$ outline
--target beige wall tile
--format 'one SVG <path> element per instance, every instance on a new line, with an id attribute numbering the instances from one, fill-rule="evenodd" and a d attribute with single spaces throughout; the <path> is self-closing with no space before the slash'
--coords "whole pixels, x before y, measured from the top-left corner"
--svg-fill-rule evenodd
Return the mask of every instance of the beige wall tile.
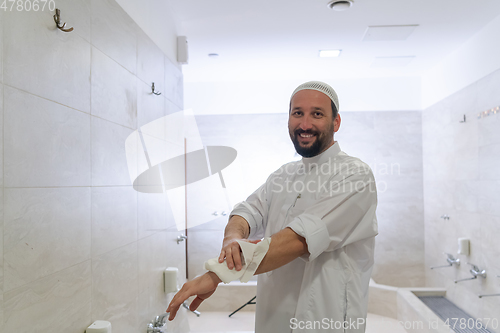
<path id="1" fill-rule="evenodd" d="M 478 143 L 480 147 L 479 150 L 483 146 L 491 144 L 496 144 L 500 143 L 500 139 L 498 135 L 498 128 L 500 128 L 500 117 L 496 116 L 489 116 L 481 119 L 478 123 Z"/>
<path id="2" fill-rule="evenodd" d="M 94 47 L 92 49 L 92 66 L 91 89 L 92 102 L 91 107 L 91 113 L 96 116 L 133 129 L 137 128 L 137 81 L 136 77 L 98 49 Z"/>
<path id="3" fill-rule="evenodd" d="M 186 243 L 185 241 L 177 243 L 177 237 L 182 234 L 186 233 L 183 231 L 169 231 L 171 230 L 165 232 L 168 251 L 167 259 L 166 263 L 167 267 L 176 267 L 179 269 L 178 282 L 179 286 L 186 282 L 186 274 L 185 276 L 186 268 Z"/>
<path id="4" fill-rule="evenodd" d="M 219 256 L 224 235 L 223 231 L 201 230 L 194 230 L 190 229 L 188 232 L 188 257 L 189 279 L 191 279 L 206 272 L 204 264 L 207 260 Z"/>
<path id="5" fill-rule="evenodd" d="M 4 156 L 5 186 L 14 187 L 70 186 L 90 186 L 90 115 L 32 95 L 14 88 L 4 87 L 4 122 L 5 126 L 4 139 Z"/>
<path id="6" fill-rule="evenodd" d="M 137 77 L 150 87 L 152 82 L 155 82 L 155 87 L 164 97 L 165 83 L 164 85 L 165 78 L 164 69 L 165 71 L 164 55 L 157 45 L 142 31 L 139 31 L 137 35 Z"/>
<path id="7" fill-rule="evenodd" d="M 166 232 L 158 232 L 158 233 L 138 241 L 138 270 L 139 292 L 139 308 L 141 321 L 140 327 L 146 327 L 151 320 L 157 316 L 165 312 L 167 305 L 167 294 L 164 293 L 163 276 L 163 272 L 167 266 L 167 258 L 172 255 L 168 245 L 172 245 L 167 242 Z"/>
<path id="8" fill-rule="evenodd" d="M 477 82 L 477 92 L 478 96 L 477 103 L 477 109 L 474 110 L 476 114 L 490 109 L 495 107 L 500 106 L 500 98 L 497 87 L 500 80 L 500 72 L 498 70 L 483 78 Z"/>
<path id="9" fill-rule="evenodd" d="M 423 112 L 423 136 L 424 182 L 426 261 L 433 264 L 445 260 L 439 253 L 444 251 L 456 254 L 458 237 L 466 237 L 471 240 L 471 255 L 457 255 L 461 261 L 460 267 L 426 271 L 426 280 L 430 286 L 439 286 L 447 288 L 447 297 L 468 313 L 478 318 L 493 318 L 498 312 L 499 305 L 496 299 L 480 299 L 476 296 L 482 293 L 500 293 L 500 285 L 495 277 L 500 269 L 497 263 L 500 253 L 497 246 L 498 236 L 496 232 L 500 214 L 496 201 L 498 192 L 498 178 L 495 173 L 500 162 L 497 145 L 500 141 L 499 131 L 493 129 L 499 116 L 492 116 L 480 119 L 476 117 L 478 113 L 498 105 L 498 96 L 494 92 L 499 83 L 500 71 L 497 71 L 458 92 Z M 455 279 L 471 277 L 468 261 L 487 271 L 487 278 L 454 283 Z M 438 217 L 443 214 L 450 215 L 450 220 L 443 220 Z M 467 123 L 459 123 L 464 113 L 467 117 Z"/>
<path id="10" fill-rule="evenodd" d="M 173 63 L 165 56 L 165 92 L 165 97 L 168 99 L 178 107 L 183 109 L 183 100 L 184 96 L 183 91 L 183 81 L 182 70 Z"/>
<path id="11" fill-rule="evenodd" d="M 165 122 L 167 121 L 165 109 L 165 98 L 161 95 L 155 95 L 151 93 L 151 83 L 147 84 L 137 79 L 137 95 L 138 99 L 137 103 L 138 121 L 138 127 L 143 134 L 147 134 L 156 138 L 164 140 L 166 139 L 166 126 Z"/>
<path id="12" fill-rule="evenodd" d="M 67 6 L 68 10 L 62 12 L 62 18 L 67 21 L 69 25 L 75 24 L 79 32 L 64 33 L 56 28 L 53 17 L 54 14 L 47 10 L 43 11 L 14 11 L 4 14 L 5 23 L 4 28 L 4 83 L 31 93 L 88 113 L 90 112 L 90 46 L 84 21 L 89 17 L 88 1 L 79 1 L 78 4 Z M 72 22 L 74 17 L 80 17 Z"/>
<path id="13" fill-rule="evenodd" d="M 43 332 L 56 332 L 81 333 L 92 323 L 91 318 L 91 268 L 90 261 L 86 261 L 5 293 L 4 298 L 4 328 L 5 332 L 18 332 L 22 333 Z"/>
<path id="14" fill-rule="evenodd" d="M 137 249 L 137 242 L 133 243 L 109 252 L 92 260 L 92 320 L 106 320 L 111 322 L 114 331 L 125 333 L 135 333 L 140 331 L 138 324 L 138 272 Z"/>
<path id="15" fill-rule="evenodd" d="M 4 323 L 3 319 L 4 307 L 3 303 L 4 281 L 4 256 L 3 245 L 4 233 L 3 228 L 4 230 L 4 223 L 3 219 L 4 213 L 3 186 L 0 189 L 0 331 L 3 332 L 3 323 Z"/>
<path id="16" fill-rule="evenodd" d="M 5 204 L 4 249 L 5 279 L 4 290 L 8 291 L 82 262 L 90 258 L 90 188 L 71 188 L 5 189 Z"/>
<path id="17" fill-rule="evenodd" d="M 130 243 L 137 241 L 137 192 L 130 186 L 122 187 L 92 187 L 92 257 L 94 258 L 105 253 Z"/>
<path id="18" fill-rule="evenodd" d="M 500 180 L 500 176 L 497 174 L 500 167 L 500 159 L 497 157 L 500 156 L 500 139 L 497 139 L 495 143 L 483 146 L 479 148 L 479 160 L 480 164 L 479 171 L 479 178 L 482 180 Z"/>
<path id="19" fill-rule="evenodd" d="M 0 83 L 0 161 L 3 161 L 4 151 L 4 120 L 3 97 L 4 85 Z M 0 186 L 4 185 L 3 173 L 4 173 L 4 162 L 0 163 Z M 0 36 L 0 40 L 2 39 Z M 0 58 L 0 62 L 1 64 L 1 60 Z M 0 51 L 1 53 L 1 48 Z"/>
<path id="20" fill-rule="evenodd" d="M 108 186 L 133 185 L 129 174 L 126 150 L 126 140 L 129 135 L 133 133 L 133 130 L 93 116 L 91 120 L 92 144 L 92 186 Z M 131 156 L 132 161 L 130 162 L 131 166 L 137 165 L 135 161 L 136 155 Z"/>
<path id="21" fill-rule="evenodd" d="M 146 193 L 138 192 L 138 238 L 141 239 L 151 235 L 158 231 L 163 232 L 170 229 L 170 230 L 175 229 L 175 225 L 173 221 L 168 218 L 169 217 L 166 205 L 167 199 L 166 194 L 162 193 Z M 141 190 L 145 188 L 142 186 Z"/>
<path id="22" fill-rule="evenodd" d="M 175 104 L 165 98 L 165 56 L 114 0 L 57 1 L 63 22 L 75 28 L 71 34 L 56 30 L 52 12 L 26 12 L 8 16 L 0 9 L 0 162 L 0 207 L 0 240 L 0 332 L 56 332 L 81 333 L 95 320 L 110 320 L 115 332 L 142 332 L 153 317 L 165 311 L 169 296 L 163 293 L 163 269 L 169 266 L 180 267 L 179 285 L 185 281 L 185 242 L 178 245 L 175 239 L 178 235 L 166 193 L 155 196 L 143 195 L 140 201 L 142 224 L 138 224 L 139 208 L 139 193 L 131 187 L 138 171 L 140 139 L 137 135 L 126 141 L 139 124 L 144 125 L 180 109 L 182 88 L 171 84 L 182 84 L 182 74 L 178 67 L 172 75 L 170 90 Z M 143 132 L 155 139 L 167 139 L 167 126 L 164 122 L 155 127 L 146 127 Z M 183 154 L 183 147 L 174 146 L 167 155 L 153 155 L 154 162 L 159 163 L 173 154 Z M 176 331 L 187 331 L 185 318 L 168 326 Z M 163 93 L 159 97 L 151 94 L 151 81 Z M 148 167 L 142 152 L 141 165 Z M 151 236 L 138 241 L 140 232 L 142 237 Z M 159 227 L 160 231 L 145 230 Z"/>
<path id="23" fill-rule="evenodd" d="M 113 0 L 91 0 L 91 22 L 92 44 L 132 73 L 136 73 L 137 59 L 137 34 L 139 30 L 136 23 L 127 15 L 120 5 Z"/>
<path id="24" fill-rule="evenodd" d="M 3 11 L 1 11 L 0 14 L 0 58 L 0 83 L 3 83 L 3 38 L 3 34 L 4 16 L 5 15 Z"/>

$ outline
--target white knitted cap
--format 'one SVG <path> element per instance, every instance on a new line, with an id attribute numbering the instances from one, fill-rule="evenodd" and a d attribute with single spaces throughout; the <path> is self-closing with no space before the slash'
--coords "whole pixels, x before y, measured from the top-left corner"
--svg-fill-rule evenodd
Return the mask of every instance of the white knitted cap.
<path id="1" fill-rule="evenodd" d="M 308 89 L 309 90 L 315 90 L 323 93 L 329 97 L 333 102 L 335 105 L 337 109 L 338 112 L 339 110 L 339 104 L 338 97 L 334 89 L 329 85 L 323 82 L 317 81 L 309 81 L 298 86 L 292 94 L 290 100 L 292 99 L 295 94 L 299 91 Z"/>

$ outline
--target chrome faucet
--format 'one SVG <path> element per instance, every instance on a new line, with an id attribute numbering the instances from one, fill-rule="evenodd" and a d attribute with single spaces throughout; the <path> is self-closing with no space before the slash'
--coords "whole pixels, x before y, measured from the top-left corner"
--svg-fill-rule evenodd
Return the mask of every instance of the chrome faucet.
<path id="1" fill-rule="evenodd" d="M 466 263 L 472 266 L 471 270 L 470 268 L 470 273 L 471 273 L 473 277 L 471 278 L 467 278 L 453 281 L 456 283 L 463 281 L 477 279 L 478 276 L 481 276 L 482 278 L 486 278 L 486 272 L 483 268 L 483 270 L 479 269 L 479 267 L 473 264 L 469 263 Z"/>
<path id="2" fill-rule="evenodd" d="M 166 319 L 169 315 L 169 313 L 168 312 L 156 317 L 150 324 L 149 322 L 147 329 L 147 333 L 164 333 L 164 329 L 166 328 Z"/>
<path id="3" fill-rule="evenodd" d="M 447 253 L 443 253 L 447 255 L 447 259 L 448 265 L 436 266 L 430 267 L 430 269 L 434 269 L 438 268 L 449 267 L 455 264 L 458 266 L 460 265 L 460 259 L 458 258 L 454 258 L 452 254 Z"/>

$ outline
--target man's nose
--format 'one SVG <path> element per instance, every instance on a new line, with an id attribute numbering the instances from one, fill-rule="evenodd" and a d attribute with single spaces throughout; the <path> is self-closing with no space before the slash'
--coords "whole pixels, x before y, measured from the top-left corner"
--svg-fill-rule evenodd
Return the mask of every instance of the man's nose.
<path id="1" fill-rule="evenodd" d="M 305 116 L 301 118 L 300 127 L 303 130 L 308 130 L 312 128 L 312 123 L 309 117 L 307 116 Z"/>

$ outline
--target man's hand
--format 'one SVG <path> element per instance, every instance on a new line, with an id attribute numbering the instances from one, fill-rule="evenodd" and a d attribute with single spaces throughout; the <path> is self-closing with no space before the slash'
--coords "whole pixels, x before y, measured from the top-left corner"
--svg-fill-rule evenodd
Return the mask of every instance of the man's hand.
<path id="1" fill-rule="evenodd" d="M 225 229 L 225 235 L 222 246 L 221 252 L 219 258 L 219 263 L 223 263 L 225 258 L 228 269 L 233 269 L 235 266 L 237 271 L 242 270 L 241 250 L 237 240 L 245 240 L 249 237 L 250 228 L 248 223 L 243 217 L 236 215 L 231 216 L 227 225 Z"/>
<path id="2" fill-rule="evenodd" d="M 190 305 L 189 309 L 192 311 L 196 310 L 202 302 L 214 293 L 219 283 L 222 282 L 214 272 L 208 272 L 184 284 L 180 291 L 176 294 L 170 303 L 166 311 L 170 313 L 169 319 L 170 321 L 174 319 L 179 308 L 190 296 L 197 296 Z"/>
<path id="3" fill-rule="evenodd" d="M 232 270 L 235 266 L 237 271 L 240 271 L 242 267 L 241 252 L 240 246 L 236 240 L 242 240 L 241 238 L 229 236 L 224 237 L 224 238 L 222 247 L 218 261 L 223 264 L 225 258 L 228 269 Z"/>
<path id="4" fill-rule="evenodd" d="M 251 241 L 232 236 L 226 236 L 223 241 L 223 243 L 220 255 L 218 259 L 219 263 L 223 263 L 225 258 L 228 269 L 232 269 L 235 267 L 238 272 L 242 269 L 243 265 L 241 257 L 241 250 L 240 246 L 237 241 L 244 241 L 249 242 L 255 244 L 261 241 L 259 240 L 255 240 Z"/>

